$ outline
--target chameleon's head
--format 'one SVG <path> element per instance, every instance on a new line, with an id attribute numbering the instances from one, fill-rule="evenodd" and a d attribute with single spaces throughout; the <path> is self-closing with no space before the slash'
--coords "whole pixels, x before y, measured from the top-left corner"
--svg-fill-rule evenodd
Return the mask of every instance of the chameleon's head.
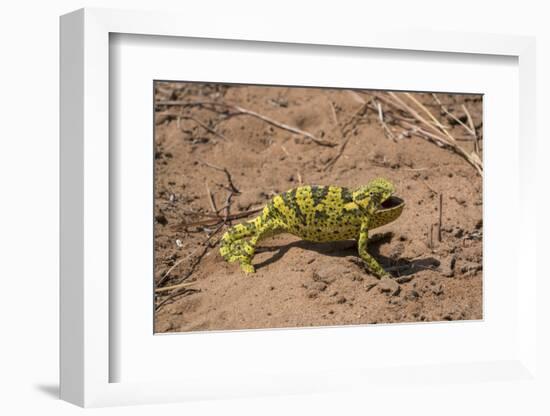
<path id="1" fill-rule="evenodd" d="M 393 184 L 387 180 L 382 178 L 377 178 L 372 180 L 365 186 L 360 187 L 353 192 L 353 200 L 361 209 L 374 217 L 378 216 L 385 219 L 392 221 L 400 215 L 404 206 L 404 200 L 393 196 L 395 189 Z"/>

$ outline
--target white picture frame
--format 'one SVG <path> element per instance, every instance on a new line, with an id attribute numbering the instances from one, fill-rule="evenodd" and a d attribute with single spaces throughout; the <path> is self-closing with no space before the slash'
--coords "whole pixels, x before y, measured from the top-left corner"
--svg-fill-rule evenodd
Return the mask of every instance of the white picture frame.
<path id="1" fill-rule="evenodd" d="M 403 383 L 459 382 L 477 384 L 487 380 L 523 384 L 538 389 L 542 381 L 537 369 L 536 302 L 534 297 L 537 275 L 534 261 L 524 261 L 534 253 L 536 218 L 527 208 L 535 205 L 532 178 L 535 167 L 534 143 L 535 139 L 535 39 L 528 37 L 464 33 L 437 33 L 355 28 L 328 35 L 323 29 L 314 25 L 306 31 L 291 27 L 282 32 L 276 24 L 239 26 L 239 31 L 222 19 L 206 27 L 201 22 L 188 19 L 176 14 L 96 9 L 83 9 L 61 17 L 61 319 L 61 398 L 83 407 L 180 401 L 204 398 L 243 397 L 260 395 L 313 393 L 348 390 L 360 392 L 364 388 L 392 383 L 398 379 Z M 517 215 L 521 218 L 514 248 L 523 271 L 517 293 L 517 345 L 507 357 L 492 361 L 424 363 L 405 368 L 383 366 L 379 368 L 333 369 L 320 378 L 318 373 L 295 374 L 285 369 L 279 374 L 257 379 L 222 373 L 215 379 L 196 376 L 174 380 L 130 382 L 113 382 L 110 368 L 118 358 L 110 347 L 110 313 L 114 308 L 109 279 L 111 263 L 109 250 L 110 228 L 113 219 L 110 214 L 110 172 L 114 169 L 109 154 L 110 123 L 109 118 L 110 78 L 109 67 L 110 35 L 119 34 L 216 39 L 231 41 L 278 42 L 284 50 L 285 44 L 322 45 L 390 50 L 419 51 L 449 54 L 496 55 L 517 58 L 519 91 L 518 119 L 520 143 L 518 188 L 513 191 L 518 197 Z M 317 336 L 311 331 L 299 336 L 309 338 Z M 518 274 L 518 270 L 511 268 L 509 273 Z"/>

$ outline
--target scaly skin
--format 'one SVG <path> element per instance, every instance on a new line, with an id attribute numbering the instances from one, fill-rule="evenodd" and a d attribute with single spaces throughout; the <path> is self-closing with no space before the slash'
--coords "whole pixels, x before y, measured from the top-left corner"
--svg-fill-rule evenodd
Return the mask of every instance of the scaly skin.
<path id="1" fill-rule="evenodd" d="M 224 259 L 229 262 L 238 261 L 244 273 L 253 273 L 255 270 L 252 264 L 256 244 L 267 237 L 282 233 L 289 233 L 308 241 L 324 242 L 352 239 L 358 240 L 358 251 L 368 270 L 380 278 L 385 278 L 390 276 L 367 251 L 368 231 L 391 222 L 399 217 L 404 207 L 404 202 L 398 198 L 392 197 L 394 186 L 387 180 L 379 178 L 371 181 L 365 186 L 352 190 L 343 187 L 329 186 L 303 186 L 292 189 L 274 197 L 265 207 L 258 217 L 230 228 L 222 237 L 220 251 Z"/>

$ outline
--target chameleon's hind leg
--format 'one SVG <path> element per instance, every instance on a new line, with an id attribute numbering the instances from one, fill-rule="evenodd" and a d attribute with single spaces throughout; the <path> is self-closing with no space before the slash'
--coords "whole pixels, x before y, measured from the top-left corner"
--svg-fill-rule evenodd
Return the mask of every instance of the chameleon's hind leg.
<path id="1" fill-rule="evenodd" d="M 389 278 L 390 276 L 377 261 L 373 256 L 369 254 L 367 250 L 368 232 L 368 224 L 361 224 L 360 234 L 358 240 L 358 252 L 363 261 L 365 262 L 367 269 L 378 277 L 382 279 Z"/>
<path id="2" fill-rule="evenodd" d="M 252 264 L 252 260 L 254 256 L 256 244 L 261 240 L 274 235 L 282 231 L 277 225 L 276 223 L 271 220 L 264 220 L 262 219 L 257 226 L 257 231 L 248 241 L 244 241 L 242 245 L 240 264 L 242 270 L 246 273 L 254 273 L 255 269 Z"/>

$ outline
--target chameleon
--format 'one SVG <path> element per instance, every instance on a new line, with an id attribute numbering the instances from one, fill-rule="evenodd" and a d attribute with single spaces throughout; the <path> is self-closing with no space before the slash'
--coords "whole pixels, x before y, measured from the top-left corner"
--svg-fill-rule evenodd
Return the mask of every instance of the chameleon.
<path id="1" fill-rule="evenodd" d="M 368 270 L 380 279 L 391 277 L 367 250 L 368 231 L 389 223 L 397 219 L 401 214 L 405 205 L 404 200 L 392 195 L 396 189 L 391 182 L 382 178 L 377 178 L 370 181 L 365 185 L 352 189 L 336 186 L 321 186 L 311 185 L 296 187 L 273 197 L 265 206 L 258 216 L 246 222 L 238 224 L 228 229 L 221 238 L 220 253 L 227 262 L 239 262 L 242 270 L 247 274 L 254 273 L 255 269 L 252 263 L 256 245 L 260 240 L 282 233 L 289 233 L 311 242 L 327 242 L 354 239 L 358 241 L 358 253 Z"/>

